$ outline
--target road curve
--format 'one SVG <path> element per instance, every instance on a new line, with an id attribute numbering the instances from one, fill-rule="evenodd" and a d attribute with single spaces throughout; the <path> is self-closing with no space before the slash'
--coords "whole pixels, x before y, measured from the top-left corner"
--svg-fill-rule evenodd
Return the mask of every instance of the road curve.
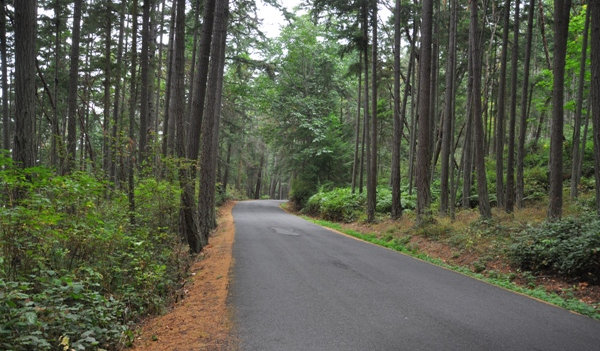
<path id="1" fill-rule="evenodd" d="M 233 309 L 234 327 L 240 350 L 329 350 L 600 350 L 600 322 L 487 284 L 392 251 L 337 234 L 282 211 L 279 207 L 281 201 L 248 201 L 238 203 L 233 211 L 236 232 L 233 252 L 234 262 L 229 301 Z"/>

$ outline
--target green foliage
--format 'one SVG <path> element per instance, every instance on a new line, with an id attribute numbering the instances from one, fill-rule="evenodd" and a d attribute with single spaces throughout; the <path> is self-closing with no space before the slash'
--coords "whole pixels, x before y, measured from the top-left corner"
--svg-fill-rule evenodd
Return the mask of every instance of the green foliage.
<path id="1" fill-rule="evenodd" d="M 304 208 L 304 212 L 313 215 L 317 215 L 329 220 L 347 222 L 357 220 L 365 210 L 366 206 L 366 192 L 361 193 L 357 191 L 353 194 L 350 187 L 345 188 L 336 188 L 330 191 L 321 190 L 309 198 Z M 387 214 L 391 211 L 392 199 L 392 193 L 390 188 L 382 186 L 377 188 L 376 205 L 376 212 L 382 214 Z M 414 209 L 416 198 L 404 193 L 402 195 L 402 203 L 405 209 Z"/>
<path id="2" fill-rule="evenodd" d="M 131 323 L 143 315 L 161 310 L 190 263 L 185 247 L 176 233 L 179 198 L 178 186 L 167 182 L 145 179 L 139 181 L 136 190 L 136 226 L 130 226 L 126 194 L 112 189 L 106 184 L 85 173 L 77 173 L 67 176 L 59 176 L 47 169 L 39 167 L 23 170 L 17 169 L 7 157 L 0 156 L 0 290 L 0 349 L 21 350 L 56 350 L 61 342 L 70 349 L 83 350 L 98 348 L 113 349 L 118 345 L 127 343 L 131 334 L 128 330 Z"/>
<path id="3" fill-rule="evenodd" d="M 600 278 L 600 219 L 593 215 L 586 215 L 579 218 L 567 218 L 559 221 L 545 222 L 539 225 L 529 227 L 514 237 L 515 241 L 510 248 L 510 256 L 514 264 L 525 270 L 530 270 L 536 272 L 553 272 L 569 277 L 577 277 L 597 282 Z"/>

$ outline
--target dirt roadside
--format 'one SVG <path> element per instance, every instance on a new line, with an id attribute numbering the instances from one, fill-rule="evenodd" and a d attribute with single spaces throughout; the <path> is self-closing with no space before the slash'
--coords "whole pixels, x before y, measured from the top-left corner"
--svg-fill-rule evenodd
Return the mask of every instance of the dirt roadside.
<path id="1" fill-rule="evenodd" d="M 191 273 L 190 282 L 186 284 L 185 297 L 171 308 L 169 313 L 149 319 L 143 323 L 140 334 L 135 339 L 133 351 L 236 350 L 236 344 L 231 337 L 231 316 L 226 304 L 229 285 L 229 273 L 232 262 L 232 248 L 235 230 L 232 214 L 232 209 L 236 202 L 230 202 L 219 209 L 217 228 L 209 240 L 209 244 L 203 250 L 202 254 L 190 268 Z"/>

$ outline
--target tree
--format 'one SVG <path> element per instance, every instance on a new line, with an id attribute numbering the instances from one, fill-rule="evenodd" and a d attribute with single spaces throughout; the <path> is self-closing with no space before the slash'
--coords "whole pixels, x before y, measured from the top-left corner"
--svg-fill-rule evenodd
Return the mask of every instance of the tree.
<path id="1" fill-rule="evenodd" d="M 25 168 L 35 166 L 35 118 L 36 114 L 35 107 L 35 84 L 36 30 L 36 20 L 37 0 L 32 0 L 15 1 L 15 92 L 15 113 L 16 125 L 13 154 L 14 161 L 21 167 Z"/>
<path id="2" fill-rule="evenodd" d="M 477 182 L 479 211 L 482 217 L 487 218 L 491 218 L 491 211 L 489 203 L 485 165 L 484 135 L 482 118 L 481 95 L 481 60 L 479 38 L 478 15 L 477 6 L 478 8 L 477 0 L 471 0 L 470 39 L 470 53 L 473 63 L 473 92 L 472 96 L 473 102 L 473 116 L 475 131 L 475 160 L 477 172 Z"/>
<path id="3" fill-rule="evenodd" d="M 516 186 L 516 204 L 518 208 L 523 208 L 524 190 L 524 170 L 525 144 L 527 124 L 528 104 L 528 97 L 530 62 L 532 47 L 533 21 L 533 17 L 535 10 L 535 0 L 530 0 L 528 16 L 527 34 L 525 52 L 524 69 L 521 96 L 521 105 L 519 131 L 519 138 L 517 150 L 517 163 Z"/>
<path id="4" fill-rule="evenodd" d="M 203 116 L 207 81 L 215 15 L 215 8 L 216 4 L 215 0 L 209 0 L 205 2 L 203 17 L 202 32 L 200 40 L 198 60 L 196 63 L 191 63 L 197 65 L 196 74 L 194 81 L 190 120 L 191 120 L 191 128 L 188 134 L 188 144 L 185 174 L 185 178 L 182 184 L 183 189 L 181 197 L 181 221 L 180 228 L 182 236 L 186 238 L 192 252 L 200 252 L 206 242 L 199 232 L 197 214 L 195 213 L 196 207 L 195 195 L 196 169 L 195 164 L 198 157 Z"/>
<path id="5" fill-rule="evenodd" d="M 452 150 L 452 135 L 454 132 L 452 128 L 454 117 L 454 101 L 455 97 L 454 84 L 456 60 L 456 36 L 457 14 L 457 7 L 456 0 L 449 2 L 450 19 L 449 28 L 448 54 L 446 70 L 446 85 L 445 98 L 446 102 L 443 120 L 442 131 L 441 169 L 440 194 L 440 214 L 444 215 L 448 215 L 449 189 L 449 168 L 454 166 L 450 164 L 450 154 Z"/>
<path id="6" fill-rule="evenodd" d="M 152 7 L 153 0 L 144 0 L 142 19 L 142 28 L 141 32 L 142 38 L 142 44 L 140 56 L 141 75 L 140 106 L 140 126 L 139 143 L 140 161 L 143 163 L 147 158 L 149 150 L 148 141 L 151 134 L 152 126 L 151 120 L 152 120 L 150 108 L 151 101 L 150 88 L 150 38 L 151 34 L 150 23 L 150 11 Z"/>
<path id="7" fill-rule="evenodd" d="M 372 20 L 372 30 L 373 34 L 372 51 L 372 84 L 371 82 L 372 88 L 371 101 L 372 105 L 371 128 L 371 153 L 368 176 L 367 197 L 367 221 L 372 222 L 375 218 L 377 175 L 377 165 L 378 161 L 377 146 L 377 91 L 377 64 L 378 60 L 377 55 L 378 50 L 377 29 L 377 2 L 375 2 L 373 7 Z"/>
<path id="8" fill-rule="evenodd" d="M 563 148 L 563 123 L 564 118 L 563 114 L 564 106 L 564 77 L 567 41 L 571 1 L 569 0 L 554 0 L 554 6 L 555 10 L 554 15 L 554 38 L 553 79 L 552 110 L 552 116 L 550 150 L 549 202 L 548 215 L 549 220 L 558 219 L 562 216 L 562 184 L 563 180 L 562 176 L 563 164 L 562 156 Z"/>
<path id="9" fill-rule="evenodd" d="M 82 0 L 75 0 L 74 6 L 73 23 L 72 38 L 70 60 L 69 83 L 67 125 L 68 134 L 67 135 L 67 154 L 63 169 L 63 173 L 70 173 L 73 169 L 75 165 L 77 138 L 77 122 L 78 118 L 77 109 L 77 99 L 79 64 L 80 40 Z"/>
<path id="10" fill-rule="evenodd" d="M 228 19 L 229 0 L 221 0 L 215 5 L 214 36 L 211 45 L 211 56 L 207 86 L 207 92 L 205 104 L 205 120 L 202 124 L 201 134 L 202 152 L 200 160 L 200 182 L 198 206 L 199 219 L 198 224 L 201 241 L 206 244 L 210 231 L 216 226 L 215 205 L 215 183 L 218 139 L 221 108 L 221 101 L 226 43 Z"/>
<path id="11" fill-rule="evenodd" d="M 595 165 L 594 172 L 595 178 L 596 210 L 598 215 L 600 215 L 600 1 L 591 1 L 589 4 L 591 15 L 591 70 L 592 74 L 591 81 L 592 122 L 593 123 L 594 157 Z"/>
<path id="12" fill-rule="evenodd" d="M 500 63 L 500 70 L 498 94 L 496 125 L 495 146 L 496 150 L 496 184 L 497 206 L 501 208 L 504 204 L 505 195 L 504 192 L 504 145 L 505 133 L 504 129 L 505 123 L 505 116 L 506 76 L 508 44 L 509 29 L 510 7 L 510 0 L 506 0 L 503 12 L 503 26 L 502 45 Z"/>
<path id="13" fill-rule="evenodd" d="M 105 7 L 106 18 L 105 19 L 105 46 L 104 69 L 104 85 L 103 108 L 103 141 L 102 145 L 103 149 L 103 169 L 107 177 L 110 173 L 111 163 L 110 123 L 111 93 L 112 81 L 111 83 L 112 67 L 112 52 L 111 48 L 112 40 L 112 0 L 106 0 Z"/>
<path id="14" fill-rule="evenodd" d="M 419 98 L 418 143 L 416 169 L 417 203 L 417 220 L 422 221 L 424 216 L 429 214 L 429 209 L 431 200 L 430 179 L 430 152 L 429 148 L 430 142 L 429 138 L 430 134 L 430 90 L 431 68 L 432 34 L 433 0 L 422 0 L 421 33 L 421 46 L 419 58 Z"/>
<path id="15" fill-rule="evenodd" d="M 570 186 L 570 195 L 573 200 L 578 197 L 578 188 L 580 173 L 578 170 L 581 163 L 583 153 L 580 153 L 580 133 L 583 104 L 584 96 L 583 98 L 584 84 L 586 71 L 587 47 L 589 27 L 590 17 L 591 12 L 588 5 L 586 11 L 582 45 L 580 62 L 579 79 L 577 89 L 576 108 L 574 122 L 574 126 L 572 144 L 572 166 Z"/>
<path id="16" fill-rule="evenodd" d="M 133 0 L 131 14 L 133 19 L 132 28 L 131 62 L 130 83 L 129 116 L 129 127 L 128 134 L 129 138 L 128 142 L 129 148 L 128 177 L 128 196 L 130 221 L 131 225 L 135 224 L 135 204 L 134 183 L 134 179 L 136 164 L 136 152 L 135 129 L 135 116 L 137 97 L 137 82 L 136 78 L 137 68 L 137 40 L 138 18 L 138 0 Z"/>
<path id="17" fill-rule="evenodd" d="M 8 86 L 7 53 L 6 30 L 6 7 L 5 0 L 0 1 L 0 62 L 2 66 L 2 82 L 1 80 L 2 88 L 2 148 L 9 150 L 10 148 L 10 133 L 11 135 L 10 120 L 8 106 Z"/>
<path id="18" fill-rule="evenodd" d="M 402 122 L 400 114 L 400 45 L 401 41 L 400 34 L 401 27 L 400 14 L 400 0 L 396 0 L 395 4 L 394 21 L 394 101 L 393 122 L 394 130 L 392 148 L 392 165 L 391 173 L 392 195 L 392 204 L 391 215 L 392 219 L 396 219 L 402 216 L 400 180 L 400 151 Z"/>
<path id="19" fill-rule="evenodd" d="M 111 137 L 112 159 L 110 170 L 110 178 L 116 185 L 117 181 L 117 175 L 116 166 L 118 162 L 117 157 L 118 152 L 117 147 L 119 145 L 118 140 L 119 135 L 118 135 L 120 120 L 120 113 L 121 106 L 120 106 L 123 66 L 124 35 L 125 29 L 125 16 L 126 2 L 122 1 L 120 6 L 119 25 L 119 31 L 117 49 L 117 58 L 116 65 L 118 73 L 117 74 L 115 86 L 115 92 L 113 106 L 113 121 Z"/>
<path id="20" fill-rule="evenodd" d="M 511 65 L 511 96 L 510 115 L 508 137 L 507 176 L 506 189 L 505 210 L 510 213 L 514 210 L 515 194 L 515 174 L 514 169 L 516 117 L 517 94 L 518 86 L 517 76 L 518 64 L 518 50 L 519 24 L 520 20 L 519 15 L 520 1 L 516 0 L 515 5 L 514 27 L 513 34 L 514 34 L 513 41 Z"/>

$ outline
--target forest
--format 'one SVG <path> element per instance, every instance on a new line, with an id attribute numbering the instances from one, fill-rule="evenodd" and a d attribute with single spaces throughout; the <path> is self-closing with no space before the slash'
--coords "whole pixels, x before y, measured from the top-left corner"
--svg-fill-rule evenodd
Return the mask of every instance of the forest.
<path id="1" fill-rule="evenodd" d="M 134 343 L 135 325 L 145 316 L 160 313 L 181 295 L 181 285 L 193 260 L 200 256 L 216 224 L 216 207 L 232 199 L 289 199 L 294 210 L 331 221 L 371 225 L 384 222 L 425 233 L 448 231 L 468 213 L 472 225 L 502 241 L 512 265 L 532 274 L 544 273 L 597 286 L 600 279 L 600 1 L 557 0 L 420 0 L 306 0 L 293 9 L 280 0 L 2 0 L 0 6 L 1 114 L 0 183 L 0 348 L 10 350 L 114 349 Z M 279 35 L 271 36 L 263 31 L 261 9 L 274 6 L 285 18 Z"/>

